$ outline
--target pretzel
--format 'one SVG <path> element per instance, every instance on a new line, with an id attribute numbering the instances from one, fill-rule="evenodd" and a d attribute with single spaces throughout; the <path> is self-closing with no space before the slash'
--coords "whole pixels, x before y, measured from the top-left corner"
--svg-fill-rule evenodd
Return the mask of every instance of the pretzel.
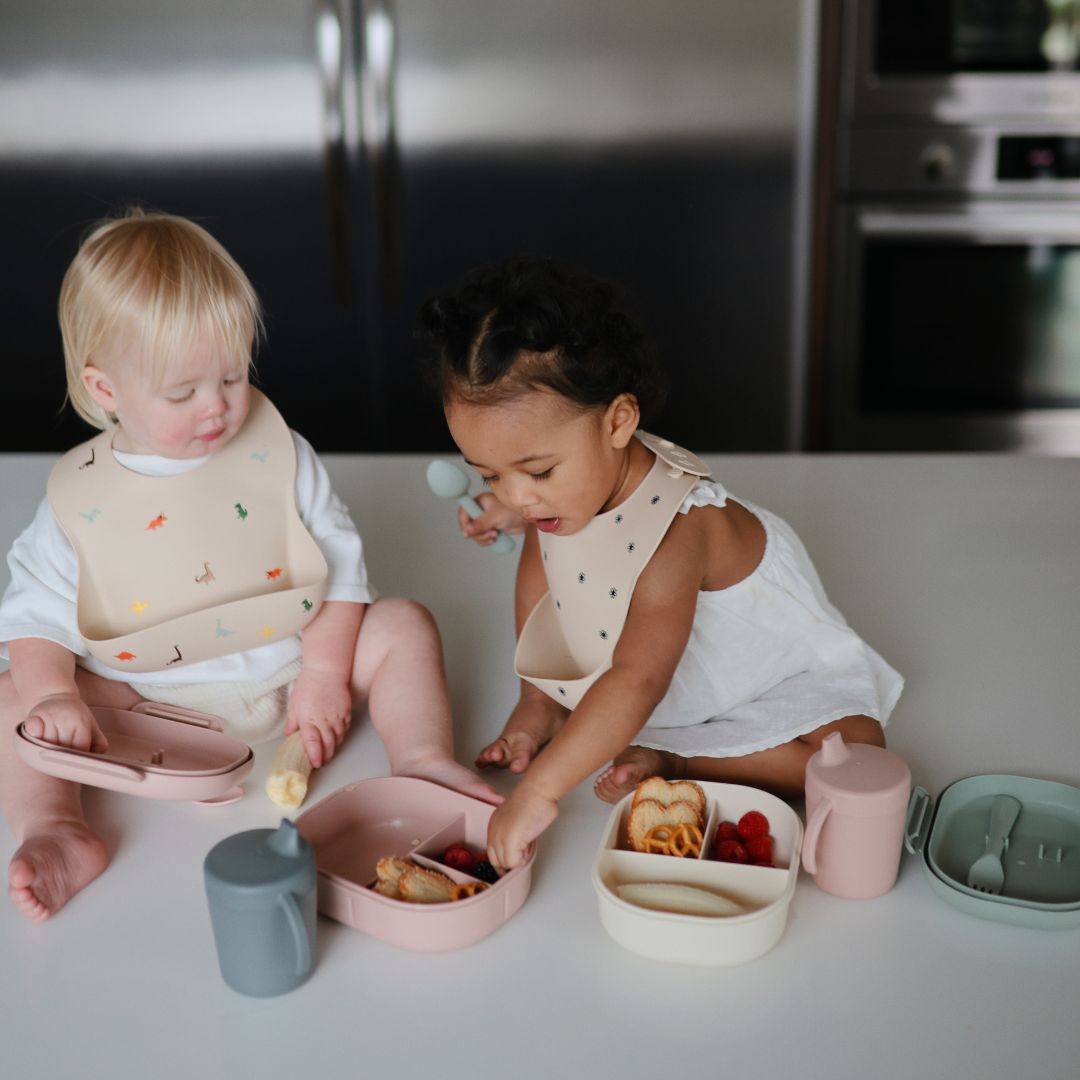
<path id="1" fill-rule="evenodd" d="M 681 857 L 689 855 L 696 856 L 700 854 L 703 838 L 701 831 L 697 826 L 688 823 L 684 823 L 677 826 L 673 833 L 669 842 L 670 855 Z"/>
<path id="2" fill-rule="evenodd" d="M 472 883 L 455 884 L 451 892 L 451 900 L 456 901 L 462 899 L 471 897 L 478 893 L 487 889 L 488 885 L 483 882 L 470 882 Z"/>
<path id="3" fill-rule="evenodd" d="M 649 853 L 670 854 L 670 840 L 673 827 L 668 825 L 660 824 L 649 829 L 643 840 L 643 850 Z"/>
<path id="4" fill-rule="evenodd" d="M 683 857 L 700 854 L 703 837 L 701 831 L 697 826 L 687 823 L 683 823 L 673 826 L 661 824 L 649 829 L 644 839 L 644 850 L 648 852 Z"/>

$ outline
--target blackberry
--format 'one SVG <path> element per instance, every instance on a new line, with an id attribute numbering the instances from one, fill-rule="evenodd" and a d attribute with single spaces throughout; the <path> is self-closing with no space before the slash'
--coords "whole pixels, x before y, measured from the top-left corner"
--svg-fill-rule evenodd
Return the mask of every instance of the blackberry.
<path id="1" fill-rule="evenodd" d="M 499 879 L 499 875 L 490 862 L 484 859 L 478 861 L 469 872 L 473 877 L 490 885 L 495 884 Z"/>

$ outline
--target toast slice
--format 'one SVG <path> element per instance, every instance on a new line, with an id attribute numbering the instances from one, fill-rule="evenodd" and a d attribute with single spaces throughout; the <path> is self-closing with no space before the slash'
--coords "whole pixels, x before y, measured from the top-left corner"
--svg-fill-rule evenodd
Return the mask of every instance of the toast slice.
<path id="1" fill-rule="evenodd" d="M 684 801 L 675 801 L 666 806 L 654 800 L 642 799 L 632 806 L 627 823 L 628 841 L 632 850 L 642 852 L 647 850 L 645 840 L 650 830 L 661 825 L 674 826 L 685 823 L 702 829 L 702 820 L 695 805 Z"/>
<path id="2" fill-rule="evenodd" d="M 384 857 L 378 861 L 376 868 L 377 880 L 373 887 L 374 891 L 390 898 L 409 902 L 426 903 L 446 902 L 453 899 L 454 882 L 447 876 L 420 866 L 407 859 L 396 857 Z"/>
<path id="3" fill-rule="evenodd" d="M 400 883 L 401 876 L 414 865 L 408 860 L 396 857 L 384 857 L 379 860 L 376 867 L 377 880 L 373 888 L 382 895 L 401 900 Z"/>
<path id="4" fill-rule="evenodd" d="M 454 882 L 448 877 L 442 874 L 417 865 L 413 865 L 401 875 L 398 884 L 401 898 L 406 901 L 420 903 L 438 903 L 451 901 L 453 897 Z"/>
<path id="5" fill-rule="evenodd" d="M 706 818 L 706 798 L 703 789 L 695 781 L 685 780 L 670 782 L 657 775 L 642 781 L 637 786 L 632 803 L 632 807 L 644 800 L 651 800 L 667 806 L 675 802 L 688 802 L 696 808 L 699 818 L 696 823 L 703 831 Z"/>

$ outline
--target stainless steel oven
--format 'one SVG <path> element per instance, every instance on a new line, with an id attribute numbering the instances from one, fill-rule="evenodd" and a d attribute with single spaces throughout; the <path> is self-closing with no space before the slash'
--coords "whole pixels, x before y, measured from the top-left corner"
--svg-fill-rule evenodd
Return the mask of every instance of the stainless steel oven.
<path id="1" fill-rule="evenodd" d="M 824 412 L 825 445 L 834 449 L 1016 449 L 1049 454 L 1080 454 L 1080 76 L 1073 67 L 1080 51 L 1080 3 L 1062 41 L 1061 3 L 1051 8 L 1042 0 L 860 0 L 844 8 L 843 69 L 829 240 Z"/>
<path id="2" fill-rule="evenodd" d="M 1075 118 L 1080 110 L 1080 78 L 1076 74 L 1080 45 L 1080 5 L 1074 0 L 848 0 L 844 5 L 845 35 L 845 91 L 851 111 L 858 118 L 931 118 L 938 123 L 964 123 L 986 117 L 1017 116 Z"/>
<path id="3" fill-rule="evenodd" d="M 1020 449 L 1046 453 L 1080 454 L 1080 208 L 1065 206 L 988 202 L 919 206 L 872 202 L 849 208 L 843 216 L 841 250 L 850 287 L 840 291 L 832 402 L 833 446 L 875 449 Z"/>

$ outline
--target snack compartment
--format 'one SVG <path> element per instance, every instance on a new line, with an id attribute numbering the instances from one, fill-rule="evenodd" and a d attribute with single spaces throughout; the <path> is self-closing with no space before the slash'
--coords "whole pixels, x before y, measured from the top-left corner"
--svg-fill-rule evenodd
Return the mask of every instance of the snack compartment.
<path id="1" fill-rule="evenodd" d="M 361 781 L 339 789 L 297 819 L 297 825 L 305 839 L 315 847 L 320 874 L 349 884 L 366 886 L 376 879 L 376 865 L 381 857 L 392 856 L 407 857 L 427 839 L 443 830 L 455 827 L 464 817 L 424 805 L 390 807 L 378 799 L 366 797 L 368 785 L 376 781 Z"/>
<path id="2" fill-rule="evenodd" d="M 446 827 L 427 839 L 412 852 L 410 857 L 419 864 L 442 873 L 455 881 L 464 883 L 483 880 L 465 867 L 457 866 L 443 861 L 448 848 L 461 844 L 478 862 L 487 860 L 486 844 L 487 823 L 490 813 L 474 815 L 471 820 L 463 815 Z"/>
<path id="3" fill-rule="evenodd" d="M 649 860 L 660 859 L 683 862 L 690 861 L 698 861 L 704 857 L 706 850 L 705 839 L 708 829 L 708 818 L 705 827 L 702 831 L 702 842 L 700 850 L 696 854 L 692 853 L 683 856 L 673 855 L 663 852 L 640 852 L 633 849 L 628 832 L 628 821 L 631 807 L 627 802 L 619 818 L 612 844 L 612 848 L 634 858 Z"/>
<path id="4" fill-rule="evenodd" d="M 719 895 L 739 904 L 745 914 L 750 914 L 781 899 L 786 888 L 789 874 L 786 870 L 731 863 L 703 863 L 697 860 L 666 858 L 664 866 L 658 866 L 658 858 L 631 852 L 612 851 L 603 853 L 597 865 L 597 876 L 607 890 L 616 896 L 620 885 L 648 883 L 666 883 L 686 885 Z"/>
<path id="5" fill-rule="evenodd" d="M 772 854 L 773 867 L 785 871 L 792 866 L 793 852 L 796 860 L 801 852 L 801 833 L 799 839 L 800 849 L 793 848 L 794 837 L 790 828 L 777 826 L 777 821 L 790 823 L 791 808 L 781 800 L 762 790 L 736 785 L 713 785 L 708 787 L 721 787 L 731 789 L 720 795 L 708 796 L 709 816 L 705 839 L 702 848 L 702 859 L 709 861 L 721 861 L 716 858 L 716 834 L 720 823 L 727 821 L 737 824 L 744 815 L 752 811 L 757 811 L 765 815 L 770 825 L 769 835 L 773 839 Z M 724 865 L 745 865 L 736 863 Z M 754 869 L 770 869 L 760 867 Z"/>

